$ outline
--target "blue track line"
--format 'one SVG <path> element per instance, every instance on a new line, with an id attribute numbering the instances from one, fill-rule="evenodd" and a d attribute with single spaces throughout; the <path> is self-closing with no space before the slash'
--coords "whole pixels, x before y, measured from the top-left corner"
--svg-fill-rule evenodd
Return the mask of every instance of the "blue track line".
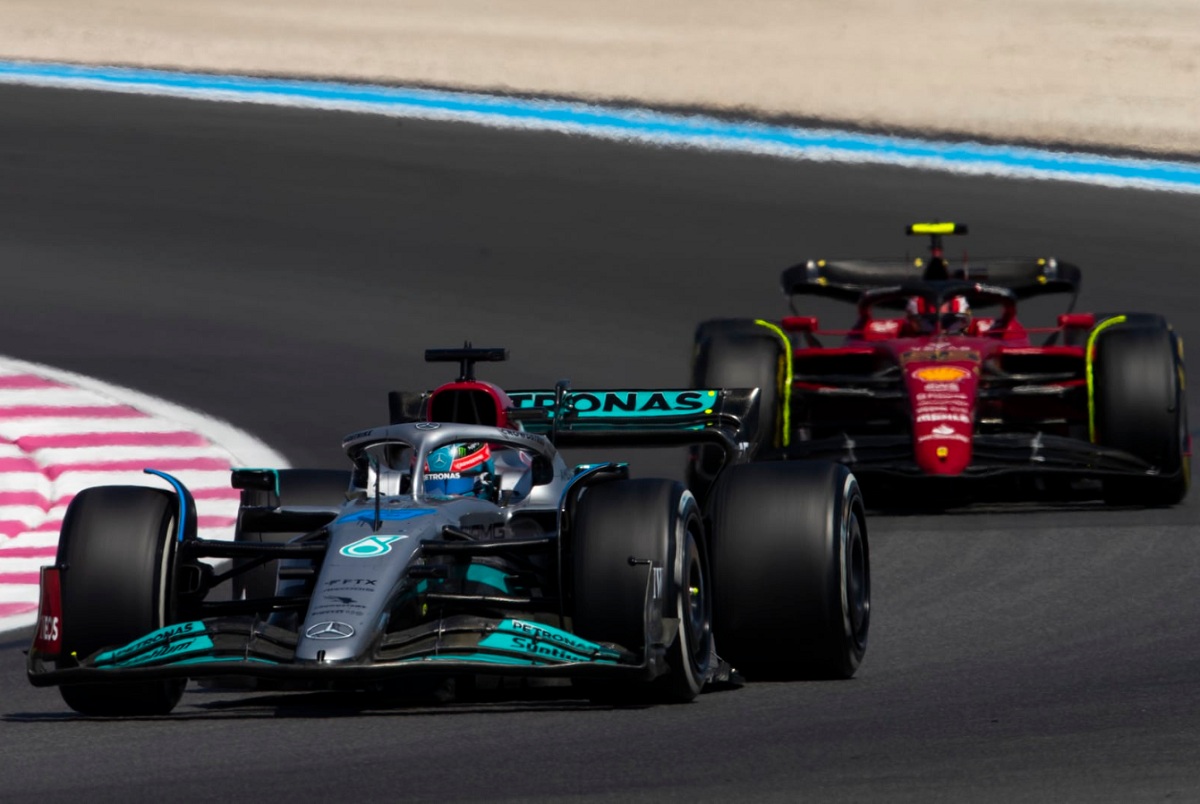
<path id="1" fill-rule="evenodd" d="M 695 148 L 718 151 L 758 153 L 803 160 L 900 166 L 967 174 L 1057 180 L 1170 192 L 1200 193 L 1200 164 L 1120 157 L 1012 146 L 923 140 L 824 129 L 725 121 L 706 116 L 673 114 L 642 109 L 602 107 L 573 102 L 528 100 L 482 94 L 328 82 L 197 74 L 152 70 L 0 61 L 0 83 L 96 90 L 347 111 L 411 118 L 458 121 L 495 127 L 554 131 L 665 146 Z"/>

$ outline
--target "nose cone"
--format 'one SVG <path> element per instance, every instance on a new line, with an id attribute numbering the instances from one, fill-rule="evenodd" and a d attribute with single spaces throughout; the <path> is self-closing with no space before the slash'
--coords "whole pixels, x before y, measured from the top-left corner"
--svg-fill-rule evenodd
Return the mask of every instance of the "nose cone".
<path id="1" fill-rule="evenodd" d="M 382 622 L 386 620 L 393 593 L 423 539 L 436 538 L 448 520 L 433 507 L 416 507 L 401 499 L 392 499 L 377 509 L 370 500 L 346 509 L 329 527 L 329 547 L 314 585 L 312 597 L 299 633 L 295 655 L 298 662 L 343 662 L 359 660 L 370 653 Z"/>
<path id="2" fill-rule="evenodd" d="M 972 450 L 970 436 L 956 432 L 946 435 L 932 434 L 918 435 L 915 447 L 915 458 L 918 465 L 926 474 L 952 476 L 961 474 L 970 463 Z"/>
<path id="3" fill-rule="evenodd" d="M 911 363 L 904 368 L 912 410 L 914 459 L 925 474 L 952 476 L 961 474 L 971 462 L 975 399 L 978 382 L 977 364 L 967 363 L 937 362 Z"/>

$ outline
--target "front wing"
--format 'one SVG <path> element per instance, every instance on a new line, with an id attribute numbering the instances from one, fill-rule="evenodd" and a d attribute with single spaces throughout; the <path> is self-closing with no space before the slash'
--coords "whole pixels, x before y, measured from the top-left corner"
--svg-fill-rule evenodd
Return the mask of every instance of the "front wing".
<path id="1" fill-rule="evenodd" d="M 961 477 L 984 478 L 1010 474 L 1059 474 L 1082 478 L 1102 478 L 1108 476 L 1153 476 L 1158 474 L 1158 468 L 1128 453 L 1069 437 L 1043 434 L 1007 433 L 1003 434 L 976 434 L 972 440 L 972 461 Z M 760 459 L 818 459 L 844 463 L 860 474 L 876 474 L 900 477 L 921 477 L 926 475 L 914 460 L 912 438 L 906 434 L 852 437 L 847 436 L 795 442 L 785 448 L 760 452 Z"/>
<path id="2" fill-rule="evenodd" d="M 382 636 L 369 657 L 348 663 L 297 662 L 294 657 L 298 637 L 296 632 L 249 618 L 218 618 L 173 624 L 123 646 L 99 651 L 78 661 L 78 667 L 55 667 L 55 661 L 32 650 L 28 658 L 28 675 L 33 686 L 79 683 L 117 682 L 144 679 L 212 676 L 324 681 L 368 681 L 407 675 L 442 675 L 458 672 L 503 675 L 641 679 L 648 681 L 661 673 L 664 651 L 661 642 L 652 643 L 644 655 L 631 653 L 617 646 L 590 642 L 563 630 L 533 621 L 508 618 L 497 620 L 461 614 Z"/>

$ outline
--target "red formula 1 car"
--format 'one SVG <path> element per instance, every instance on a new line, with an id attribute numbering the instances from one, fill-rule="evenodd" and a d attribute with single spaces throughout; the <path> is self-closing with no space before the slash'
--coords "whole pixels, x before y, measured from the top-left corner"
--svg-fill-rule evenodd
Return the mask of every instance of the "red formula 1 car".
<path id="1" fill-rule="evenodd" d="M 811 260 L 784 270 L 781 283 L 795 313 L 796 296 L 815 295 L 857 303 L 857 319 L 849 330 L 821 330 L 817 318 L 797 314 L 778 320 L 709 320 L 697 327 L 693 369 L 695 387 L 761 387 L 763 414 L 757 426 L 758 460 L 818 458 L 843 462 L 862 480 L 868 499 L 897 500 L 889 491 L 911 491 L 911 481 L 936 479 L 947 493 L 938 499 L 959 501 L 1001 490 L 1080 495 L 1096 489 L 1109 504 L 1170 505 L 1184 499 L 1190 481 L 1190 451 L 1182 343 L 1163 317 L 1149 313 L 1063 313 L 1054 327 L 1025 327 L 1017 318 L 1018 301 L 1041 294 L 1070 293 L 1072 310 L 1082 281 L 1078 267 L 1050 258 L 1001 258 L 951 264 L 943 255 L 942 236 L 967 233 L 964 224 L 927 223 L 908 226 L 908 234 L 931 236 L 929 258 L 903 261 Z M 710 483 L 713 457 L 698 447 L 689 468 L 690 484 L 702 495 Z"/>

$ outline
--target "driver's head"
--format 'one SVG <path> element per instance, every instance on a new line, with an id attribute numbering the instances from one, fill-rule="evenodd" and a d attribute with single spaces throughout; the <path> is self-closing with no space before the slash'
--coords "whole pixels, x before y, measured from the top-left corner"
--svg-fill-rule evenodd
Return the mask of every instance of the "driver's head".
<path id="1" fill-rule="evenodd" d="M 462 442 L 440 447 L 429 454 L 426 461 L 424 489 L 426 494 L 432 496 L 476 496 L 490 499 L 494 497 L 493 465 L 490 447 L 484 442 Z"/>
<path id="2" fill-rule="evenodd" d="M 956 296 L 941 304 L 937 310 L 923 298 L 917 297 L 910 298 L 906 307 L 910 330 L 917 333 L 926 334 L 935 332 L 940 324 L 941 331 L 950 334 L 962 333 L 970 326 L 972 316 L 969 303 L 964 296 Z"/>
<path id="3" fill-rule="evenodd" d="M 943 332 L 954 334 L 965 332 L 971 323 L 972 315 L 969 303 L 964 296 L 956 296 L 940 306 L 939 314 L 941 319 L 941 327 Z"/>

